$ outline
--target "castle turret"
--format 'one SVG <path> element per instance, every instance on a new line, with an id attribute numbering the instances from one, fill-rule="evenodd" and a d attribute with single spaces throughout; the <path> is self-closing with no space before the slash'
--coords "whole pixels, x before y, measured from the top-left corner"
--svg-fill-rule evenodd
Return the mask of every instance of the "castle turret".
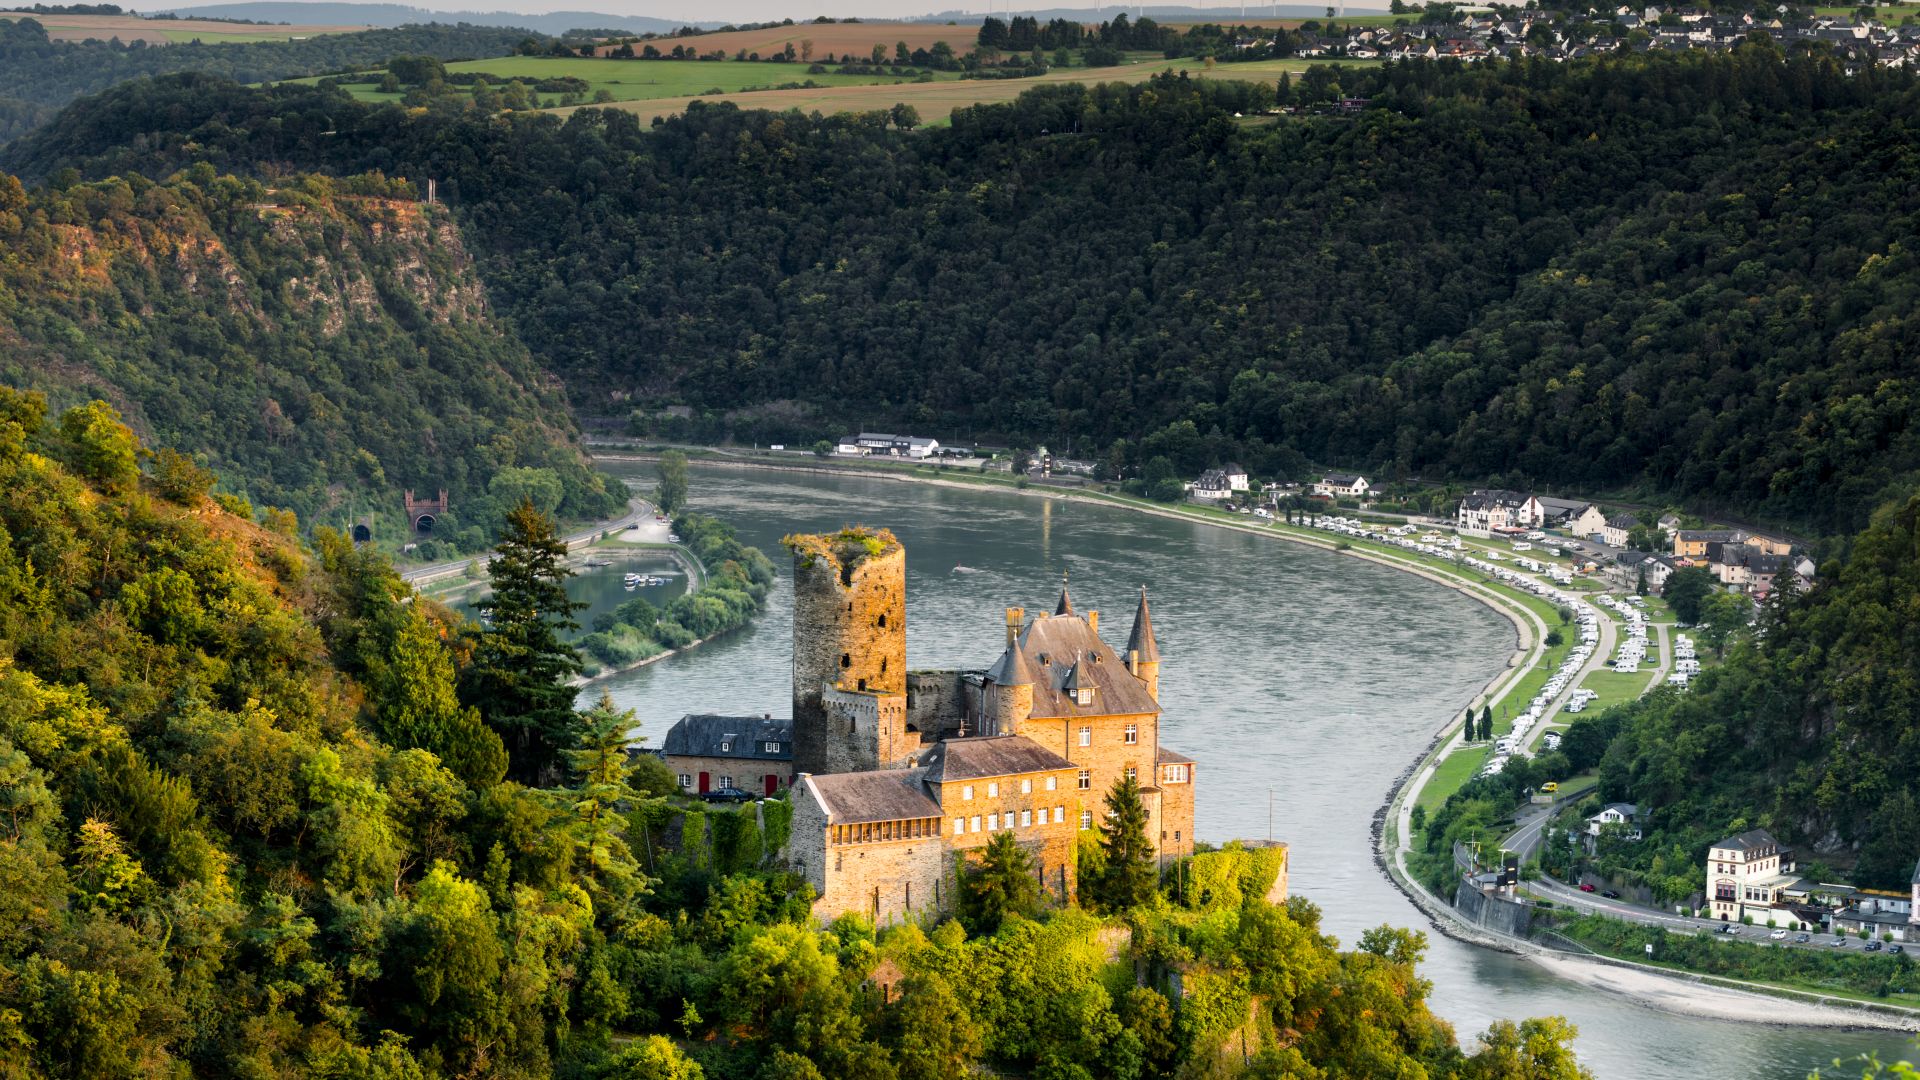
<path id="1" fill-rule="evenodd" d="M 1069 593 L 1067 581 L 1063 574 L 1062 589 L 1053 615 L 1073 615 L 1074 611 Z"/>
<path id="2" fill-rule="evenodd" d="M 1145 586 L 1142 586 L 1134 623 L 1128 642 L 1126 652 L 1128 670 L 1145 683 L 1149 692 L 1157 702 L 1160 661 L 1152 625 Z"/>
<path id="3" fill-rule="evenodd" d="M 986 673 L 985 678 L 990 688 L 983 703 L 983 714 L 986 721 L 982 734 L 1003 735 L 1019 734 L 1021 725 L 1029 719 L 1033 709 L 1035 686 L 1040 677 L 1019 646 L 1017 634 L 1022 614 L 1021 609 L 1011 607 L 1008 611 L 1008 643 L 1002 655 Z"/>
<path id="4" fill-rule="evenodd" d="M 906 766 L 920 743 L 905 730 L 906 653 L 904 548 L 889 531 L 850 528 L 834 534 L 789 536 L 784 541 L 794 555 L 793 668 L 794 763 L 797 771 L 828 773 Z"/>

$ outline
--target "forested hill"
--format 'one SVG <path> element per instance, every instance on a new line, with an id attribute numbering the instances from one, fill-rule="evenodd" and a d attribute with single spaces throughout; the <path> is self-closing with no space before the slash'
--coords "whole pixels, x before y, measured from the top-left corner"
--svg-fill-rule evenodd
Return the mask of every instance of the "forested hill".
<path id="1" fill-rule="evenodd" d="M 1360 115 L 1243 120 L 1274 88 L 1203 81 L 1038 89 L 1016 103 L 959 110 L 948 129 L 901 133 L 874 116 L 805 117 L 698 107 L 648 133 L 621 111 L 583 109 L 566 118 L 412 114 L 305 88 L 260 92 L 188 78 L 125 87 L 82 104 L 6 153 L 16 168 L 43 177 L 63 166 L 161 175 L 201 158 L 235 170 L 301 168 L 435 177 L 467 223 L 489 284 L 529 344 L 589 410 L 678 401 L 733 415 L 735 435 L 796 442 L 857 424 L 1072 446 L 1132 469 L 1163 456 L 1184 475 L 1227 457 L 1279 473 L 1312 459 L 1392 474 L 1658 493 L 1753 519 L 1834 532 L 1857 528 L 1893 481 L 1920 466 L 1913 423 L 1920 104 L 1911 75 L 1870 69 L 1848 77 L 1831 57 L 1750 43 L 1736 52 L 1474 67 L 1421 63 L 1314 73 L 1289 94 L 1369 97 Z"/>
<path id="2" fill-rule="evenodd" d="M 161 185 L 137 177 L 24 193 L 15 179 L 0 173 L 0 384 L 39 390 L 60 406 L 99 396 L 113 402 L 135 428 L 220 470 L 235 493 L 338 527 L 372 516 L 386 539 L 401 535 L 401 490 L 452 491 L 451 534 L 469 547 L 484 546 L 503 510 L 529 494 L 548 511 L 595 517 L 618 504 L 580 456 L 562 394 L 490 315 L 486 295 L 448 213 L 413 199 L 409 187 L 379 178 L 289 178 L 271 185 L 223 176 L 203 164 Z"/>
<path id="3" fill-rule="evenodd" d="M 256 82 L 333 72 L 356 66 L 376 65 L 402 54 L 430 55 L 449 60 L 504 56 L 528 36 L 525 30 L 505 27 L 431 24 L 350 33 L 318 35 L 297 41 L 215 44 L 187 42 L 157 47 L 113 41 L 51 41 L 40 22 L 29 18 L 0 22 L 0 106 L 8 99 L 39 105 L 62 105 L 82 95 L 98 92 L 131 79 L 189 71 L 222 76 L 242 82 Z M 0 127 L 0 142 L 8 133 Z"/>

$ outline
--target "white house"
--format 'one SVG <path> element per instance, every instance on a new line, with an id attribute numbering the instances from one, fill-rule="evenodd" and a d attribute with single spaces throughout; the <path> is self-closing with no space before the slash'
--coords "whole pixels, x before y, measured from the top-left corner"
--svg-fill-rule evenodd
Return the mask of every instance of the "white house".
<path id="1" fill-rule="evenodd" d="M 1612 547 L 1624 547 L 1628 545 L 1631 531 L 1641 526 L 1635 514 L 1623 513 L 1606 518 L 1602 532 L 1602 542 Z"/>
<path id="2" fill-rule="evenodd" d="M 1642 832 L 1637 822 L 1639 815 L 1639 809 L 1635 804 L 1621 803 L 1613 803 L 1605 806 L 1600 811 L 1586 819 L 1588 835 L 1598 839 L 1606 825 L 1621 825 L 1626 827 L 1625 838 L 1634 841 L 1642 840 Z"/>
<path id="3" fill-rule="evenodd" d="M 1356 474 L 1326 473 L 1315 486 L 1315 494 L 1328 497 L 1345 497 L 1358 498 L 1366 496 L 1372 490 L 1365 477 Z"/>
<path id="4" fill-rule="evenodd" d="M 1234 490 L 1227 474 L 1221 469 L 1209 469 L 1202 473 L 1200 477 L 1188 486 L 1193 498 L 1210 501 L 1222 501 L 1232 497 Z"/>
<path id="5" fill-rule="evenodd" d="M 1709 849 L 1706 870 L 1706 890 L 1712 918 L 1735 923 L 1750 918 L 1758 925 L 1769 921 L 1799 925 L 1801 920 L 1788 907 L 1784 892 L 1799 883 L 1790 856 L 1765 829 L 1753 829 L 1717 842 Z"/>
<path id="6" fill-rule="evenodd" d="M 919 459 L 927 458 L 939 449 L 939 443 L 935 439 L 883 433 L 862 432 L 855 436 L 843 437 L 840 441 L 841 452 L 864 453 L 883 456 L 898 456 Z M 847 449 L 850 443 L 854 449 Z"/>
<path id="7" fill-rule="evenodd" d="M 1606 515 L 1596 504 L 1586 503 L 1577 510 L 1567 515 L 1564 520 L 1564 527 L 1571 536 L 1590 539 L 1601 537 L 1605 526 Z"/>
<path id="8" fill-rule="evenodd" d="M 1543 513 L 1538 500 L 1529 494 L 1505 490 L 1476 490 L 1463 498 L 1457 513 L 1457 524 L 1460 528 L 1484 532 L 1504 528 L 1530 528 L 1538 526 L 1543 521 Z"/>

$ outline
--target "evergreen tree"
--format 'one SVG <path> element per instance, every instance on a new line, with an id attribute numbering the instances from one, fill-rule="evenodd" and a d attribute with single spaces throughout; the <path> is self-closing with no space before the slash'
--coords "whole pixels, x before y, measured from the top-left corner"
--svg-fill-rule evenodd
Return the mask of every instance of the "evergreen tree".
<path id="1" fill-rule="evenodd" d="M 633 712 L 618 710 L 604 691 L 594 708 L 582 718 L 578 749 L 566 753 L 579 782 L 571 791 L 575 842 L 589 884 L 604 894 L 624 899 L 644 890 L 645 882 L 626 838 L 625 810 L 644 799 L 632 786 L 628 754 L 629 734 L 636 724 Z"/>
<path id="2" fill-rule="evenodd" d="M 1154 865 L 1155 851 L 1147 832 L 1147 811 L 1142 801 L 1138 780 L 1129 774 L 1115 784 L 1105 797 L 1107 815 L 1101 826 L 1100 844 L 1105 855 L 1105 868 L 1093 891 L 1093 897 L 1098 905 L 1109 910 L 1122 911 L 1141 906 L 1150 900 L 1157 886 L 1157 873 Z"/>
<path id="3" fill-rule="evenodd" d="M 1017 842 L 1010 831 L 996 833 L 982 853 L 981 860 L 966 871 L 962 883 L 959 914 L 963 923 L 975 934 L 993 934 L 1008 915 L 1030 916 L 1038 905 L 1038 888 L 1031 857 Z"/>
<path id="4" fill-rule="evenodd" d="M 400 748 L 420 748 L 435 754 L 446 768 L 470 786 L 480 790 L 500 782 L 507 768 L 506 752 L 499 736 L 483 724 L 478 710 L 458 702 L 453 661 L 440 639 L 435 624 L 416 603 L 407 607 L 386 654 L 370 663 L 369 677 L 380 733 L 386 741 Z"/>
<path id="5" fill-rule="evenodd" d="M 466 700 L 479 706 L 488 724 L 503 737 L 509 751 L 509 775 L 520 781 L 545 787 L 556 780 L 561 753 L 576 745 L 578 718 L 573 708 L 575 692 L 569 681 L 581 668 L 576 652 L 561 639 L 561 632 L 578 628 L 572 614 L 582 606 L 568 599 L 562 582 L 573 573 L 564 565 L 565 545 L 556 534 L 552 520 L 525 501 L 508 514 L 506 532 L 487 566 L 493 594 L 478 605 L 491 619 L 491 626 L 477 635 L 473 661 L 467 673 Z"/>
<path id="6" fill-rule="evenodd" d="M 1480 737 L 1483 741 L 1492 739 L 1493 730 L 1493 716 L 1490 702 L 1483 709 L 1480 720 Z"/>

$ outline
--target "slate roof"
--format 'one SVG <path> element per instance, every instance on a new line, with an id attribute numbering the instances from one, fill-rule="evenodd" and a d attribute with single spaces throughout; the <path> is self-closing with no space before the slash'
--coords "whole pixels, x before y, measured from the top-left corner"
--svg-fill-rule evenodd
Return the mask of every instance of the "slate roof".
<path id="1" fill-rule="evenodd" d="M 1515 508 L 1524 506 L 1530 497 L 1524 493 L 1501 489 L 1477 490 L 1463 497 L 1462 506 L 1467 509 L 1483 509 L 1491 507 L 1502 507 Z"/>
<path id="2" fill-rule="evenodd" d="M 998 735 L 947 739 L 935 745 L 924 757 L 924 776 L 927 783 L 940 783 L 1072 768 L 1074 763 L 1021 735 Z"/>
<path id="3" fill-rule="evenodd" d="M 743 717 L 712 714 L 687 714 L 670 728 L 662 744 L 662 753 L 673 756 L 731 758 L 751 760 L 792 761 L 793 720 L 753 716 Z M 766 742 L 777 742 L 783 749 L 770 753 L 762 748 Z"/>
<path id="4" fill-rule="evenodd" d="M 1779 842 L 1764 829 L 1753 829 L 1717 842 L 1712 847 L 1739 850 L 1749 850 L 1768 847 L 1779 848 Z"/>
<path id="5" fill-rule="evenodd" d="M 1321 482 L 1344 486 L 1350 486 L 1362 478 L 1357 474 L 1335 473 L 1324 473 Z"/>
<path id="6" fill-rule="evenodd" d="M 1628 530 L 1638 527 L 1640 521 L 1634 514 L 1619 514 L 1606 518 L 1606 525 L 1611 528 Z"/>
<path id="7" fill-rule="evenodd" d="M 1726 543 L 1743 542 L 1746 538 L 1746 534 L 1739 530 L 1679 530 L 1676 535 L 1680 540 L 1705 543 L 1716 542 Z"/>
<path id="8" fill-rule="evenodd" d="M 1920 884 L 1920 863 L 1917 863 L 1912 879 L 1912 884 Z"/>
<path id="9" fill-rule="evenodd" d="M 1126 670 L 1123 659 L 1101 640 L 1082 616 L 1072 614 L 1034 617 L 1015 643 L 1035 675 L 1032 718 L 1083 717 L 1158 713 L 1159 707 L 1143 682 Z M 1067 678 L 1077 662 L 1089 664 L 1088 676 L 1100 685 L 1090 705 L 1079 705 L 1067 692 Z"/>
<path id="10" fill-rule="evenodd" d="M 1160 744 L 1156 749 L 1156 764 L 1185 763 L 1193 763 L 1194 759 Z M 1920 875 L 1920 870 L 1916 870 L 1917 875 Z"/>
<path id="11" fill-rule="evenodd" d="M 1537 500 L 1545 512 L 1552 516 L 1577 516 L 1593 504 L 1589 501 L 1562 499 L 1544 496 L 1535 496 Z"/>
<path id="12" fill-rule="evenodd" d="M 1160 660 L 1154 635 L 1145 586 L 1140 589 L 1140 597 L 1132 630 L 1127 645 L 1127 653 L 1136 654 L 1140 662 L 1156 662 Z"/>
<path id="13" fill-rule="evenodd" d="M 986 679 L 998 685 L 1010 686 L 1033 685 L 1039 681 L 1039 675 L 1016 646 L 1010 646 L 985 674 Z"/>
<path id="14" fill-rule="evenodd" d="M 802 782 L 826 811 L 830 824 L 841 824 L 939 817 L 942 809 L 924 792 L 925 769 L 893 770 L 809 775 Z"/>

